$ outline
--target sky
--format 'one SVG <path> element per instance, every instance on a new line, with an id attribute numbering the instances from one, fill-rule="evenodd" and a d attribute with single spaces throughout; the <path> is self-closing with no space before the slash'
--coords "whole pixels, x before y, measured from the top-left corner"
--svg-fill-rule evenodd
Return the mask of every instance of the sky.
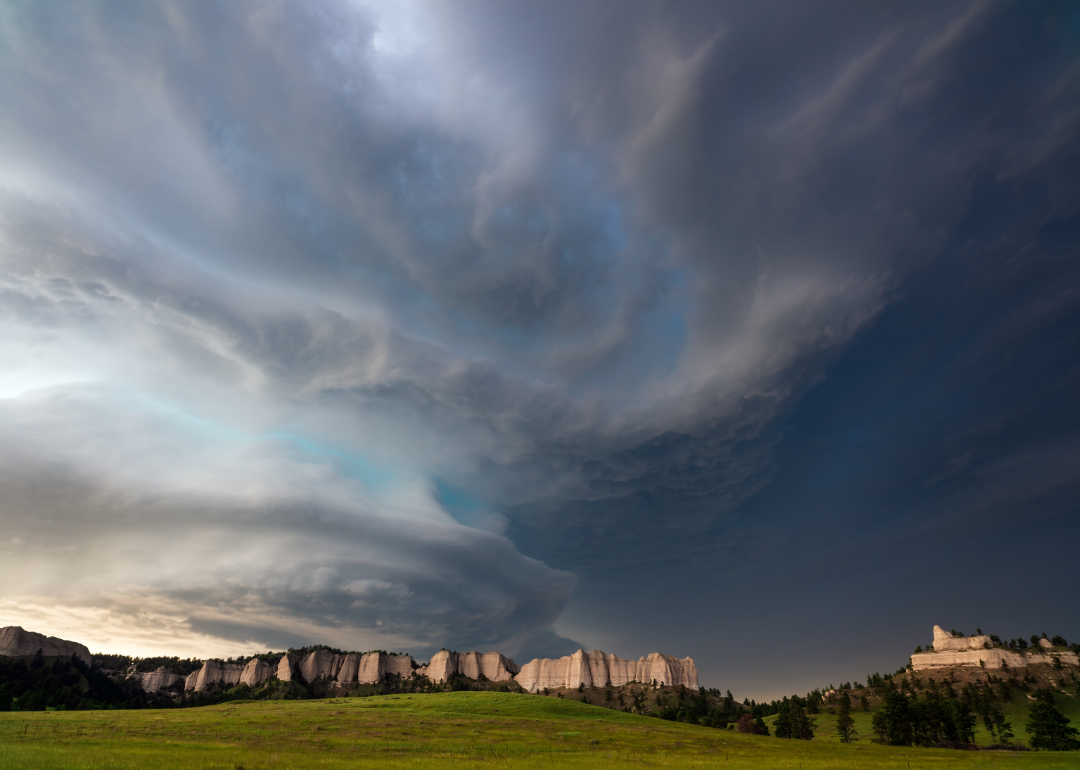
<path id="1" fill-rule="evenodd" d="M 352 650 L 500 649 L 520 662 L 594 648 L 633 658 L 655 651 L 695 658 L 703 684 L 759 700 L 896 670 L 937 625 L 1010 637 L 1045 632 L 1080 641 L 1075 594 L 1080 488 L 1080 7 L 1071 2 L 410 2 L 406 0 L 5 2 L 0 8 L 0 622 L 84 642 L 95 651 L 211 657 L 321 643 Z"/>

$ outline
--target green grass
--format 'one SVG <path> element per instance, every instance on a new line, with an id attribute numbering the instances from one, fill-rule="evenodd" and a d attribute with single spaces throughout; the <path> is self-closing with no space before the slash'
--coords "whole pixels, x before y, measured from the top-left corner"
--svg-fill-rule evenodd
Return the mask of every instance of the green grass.
<path id="1" fill-rule="evenodd" d="M 311 701 L 241 701 L 203 708 L 164 710 L 0 713 L 0 768 L 222 768 L 226 769 L 376 767 L 399 768 L 494 767 L 603 769 L 621 767 L 830 768 L 1076 768 L 1080 755 L 1031 752 L 1022 754 L 886 748 L 865 741 L 849 746 L 822 739 L 809 742 L 751 736 L 643 717 L 559 699 L 503 693 L 462 692 Z"/>

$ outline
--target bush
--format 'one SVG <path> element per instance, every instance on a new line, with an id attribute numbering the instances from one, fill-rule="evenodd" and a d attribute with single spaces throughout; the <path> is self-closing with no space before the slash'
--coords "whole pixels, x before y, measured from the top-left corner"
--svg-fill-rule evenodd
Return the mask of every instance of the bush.
<path id="1" fill-rule="evenodd" d="M 769 735 L 769 731 L 767 726 L 761 717 L 755 719 L 749 714 L 743 714 L 735 724 L 735 730 L 742 733 L 758 735 Z"/>

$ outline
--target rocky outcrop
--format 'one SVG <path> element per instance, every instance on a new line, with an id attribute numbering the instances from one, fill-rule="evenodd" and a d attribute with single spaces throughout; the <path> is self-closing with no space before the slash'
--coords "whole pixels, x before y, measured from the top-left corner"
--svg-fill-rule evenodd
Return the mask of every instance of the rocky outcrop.
<path id="1" fill-rule="evenodd" d="M 433 656 L 429 663 L 417 670 L 417 675 L 426 675 L 432 682 L 444 682 L 452 675 L 459 674 L 472 679 L 479 679 L 481 675 L 491 681 L 509 681 L 519 672 L 519 668 L 514 661 L 496 651 L 481 653 L 474 651 L 459 653 L 447 650 L 441 650 Z"/>
<path id="2" fill-rule="evenodd" d="M 572 655 L 555 660 L 549 659 L 537 659 L 525 664 L 514 679 L 528 692 L 535 692 L 543 688 L 575 688 L 582 684 L 590 687 L 619 686 L 635 681 L 685 687 L 698 690 L 698 674 L 693 660 L 689 657 L 680 659 L 660 653 L 652 653 L 635 661 L 622 659 L 597 650 L 587 653 L 580 649 Z"/>
<path id="3" fill-rule="evenodd" d="M 363 684 L 374 684 L 382 681 L 384 676 L 388 674 L 406 678 L 413 676 L 413 661 L 410 655 L 395 655 L 382 652 L 372 652 L 363 654 L 359 662 L 356 682 Z"/>
<path id="4" fill-rule="evenodd" d="M 74 655 L 88 666 L 92 665 L 92 659 L 87 647 L 78 643 L 27 631 L 17 625 L 0 629 L 0 655 L 11 657 L 26 656 L 34 656 L 40 650 L 43 656 L 69 657 Z"/>
<path id="5" fill-rule="evenodd" d="M 936 652 L 963 651 L 981 649 L 990 649 L 993 645 L 992 641 L 989 636 L 983 635 L 968 637 L 956 637 L 945 631 L 939 626 L 935 625 L 933 629 L 934 640 L 932 649 Z"/>
<path id="6" fill-rule="evenodd" d="M 308 682 L 313 682 L 320 679 L 332 679 L 336 678 L 345 658 L 345 654 L 335 653 L 325 650 L 318 650 L 308 654 L 301 662 L 299 668 L 301 677 Z"/>
<path id="7" fill-rule="evenodd" d="M 231 686 L 239 683 L 244 667 L 234 663 L 227 663 L 217 660 L 207 660 L 199 670 L 190 674 L 185 680 L 184 690 L 200 692 L 215 686 Z"/>
<path id="8" fill-rule="evenodd" d="M 336 653 L 325 650 L 318 650 L 301 657 L 294 653 L 285 653 L 275 665 L 258 659 L 249 660 L 244 666 L 211 660 L 206 661 L 202 668 L 185 678 L 185 691 L 201 691 L 213 686 L 229 686 L 239 683 L 256 686 L 274 677 L 282 681 L 295 681 L 314 682 L 320 680 L 330 680 L 339 685 L 380 683 L 387 674 L 408 678 L 413 674 L 412 657 L 377 652 L 361 655 L 357 653 Z"/>
<path id="9" fill-rule="evenodd" d="M 358 653 L 349 653 L 345 655 L 337 674 L 337 680 L 338 684 L 343 685 L 351 684 L 357 682 L 360 663 L 362 656 Z"/>
<path id="10" fill-rule="evenodd" d="M 254 687 L 268 680 L 275 673 L 276 668 L 267 662 L 253 657 L 244 667 L 240 675 L 239 682 L 250 687 Z"/>
<path id="11" fill-rule="evenodd" d="M 292 653 L 286 653 L 279 661 L 276 673 L 277 678 L 282 681 L 292 681 L 296 670 L 296 656 Z"/>
<path id="12" fill-rule="evenodd" d="M 149 693 L 156 693 L 171 687 L 185 678 L 162 666 L 151 672 L 133 672 L 128 678 L 137 682 L 143 691 Z"/>
<path id="13" fill-rule="evenodd" d="M 1020 668 L 1036 664 L 1053 664 L 1057 658 L 1064 664 L 1079 665 L 1077 653 L 1067 650 L 1053 651 L 1053 644 L 1042 645 L 1045 640 L 1040 640 L 1040 649 L 1036 651 L 1019 651 L 995 646 L 989 636 L 955 637 L 935 625 L 933 647 L 931 651 L 913 654 L 911 658 L 912 668 L 916 671 L 956 666 L 979 666 L 990 669 Z"/>

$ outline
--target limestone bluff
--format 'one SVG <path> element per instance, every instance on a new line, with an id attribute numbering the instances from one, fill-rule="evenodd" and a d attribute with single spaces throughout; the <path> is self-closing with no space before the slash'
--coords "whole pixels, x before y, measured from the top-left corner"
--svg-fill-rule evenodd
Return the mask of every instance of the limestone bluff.
<path id="1" fill-rule="evenodd" d="M 494 682 L 515 681 L 526 691 L 534 693 L 541 689 L 617 686 L 636 681 L 698 689 L 698 674 L 694 661 L 689 657 L 681 659 L 660 653 L 653 653 L 638 660 L 626 660 L 599 650 L 588 652 L 581 650 L 558 659 L 536 659 L 519 668 L 513 660 L 496 651 L 484 653 L 441 650 L 427 664 L 419 665 L 408 655 L 397 655 L 383 652 L 357 653 L 338 653 L 319 649 L 301 657 L 288 653 L 282 655 L 275 665 L 257 657 L 244 664 L 207 660 L 200 669 L 184 677 L 184 690 L 199 692 L 215 687 L 242 684 L 256 686 L 272 678 L 284 681 L 300 680 L 309 683 L 322 680 L 344 687 L 356 684 L 375 684 L 389 674 L 403 678 L 425 676 L 434 683 L 444 682 L 455 674 L 474 679 L 482 677 Z M 158 692 L 174 685 L 182 678 L 163 667 L 153 672 L 128 672 L 148 692 Z"/>
<path id="2" fill-rule="evenodd" d="M 543 688 L 573 688 L 583 685 L 589 687 L 621 686 L 633 681 L 649 683 L 655 681 L 660 684 L 698 689 L 698 673 L 694 662 L 690 657 L 679 659 L 660 653 L 653 653 L 636 661 L 623 659 L 597 650 L 588 653 L 580 649 L 572 655 L 553 660 L 549 659 L 536 659 L 526 664 L 515 678 L 522 688 L 533 693 Z"/>
<path id="3" fill-rule="evenodd" d="M 699 689 L 698 672 L 692 658 L 679 658 L 656 652 L 632 661 L 598 650 L 587 652 L 581 649 L 571 655 L 556 659 L 535 659 L 521 667 L 500 652 L 459 652 L 443 649 L 421 666 L 409 655 L 383 652 L 349 653 L 320 649 L 304 654 L 294 652 L 260 655 L 239 663 L 210 659 L 185 676 L 163 665 L 153 671 L 138 671 L 135 663 L 115 674 L 136 683 L 147 693 L 174 691 L 198 692 L 241 684 L 255 687 L 273 678 L 281 681 L 326 682 L 343 688 L 358 684 L 376 684 L 389 675 L 402 678 L 425 677 L 434 683 L 441 683 L 456 675 L 495 682 L 513 681 L 532 694 L 542 689 L 619 686 L 635 681 Z M 14 626 L 0 629 L 0 655 L 12 657 L 31 656 L 40 651 L 45 656 L 75 656 L 89 666 L 93 660 L 85 645 L 32 632 Z"/>
<path id="4" fill-rule="evenodd" d="M 1066 649 L 1056 649 L 1048 639 L 1040 639 L 1038 649 L 1026 650 L 1013 650 L 993 641 L 987 634 L 968 637 L 954 636 L 935 624 L 933 630 L 934 641 L 931 648 L 926 651 L 913 654 L 910 659 L 913 671 L 956 666 L 976 666 L 993 669 L 1008 668 L 1020 668 L 1036 664 L 1054 664 L 1056 659 L 1065 664 L 1080 665 L 1077 653 Z"/>

